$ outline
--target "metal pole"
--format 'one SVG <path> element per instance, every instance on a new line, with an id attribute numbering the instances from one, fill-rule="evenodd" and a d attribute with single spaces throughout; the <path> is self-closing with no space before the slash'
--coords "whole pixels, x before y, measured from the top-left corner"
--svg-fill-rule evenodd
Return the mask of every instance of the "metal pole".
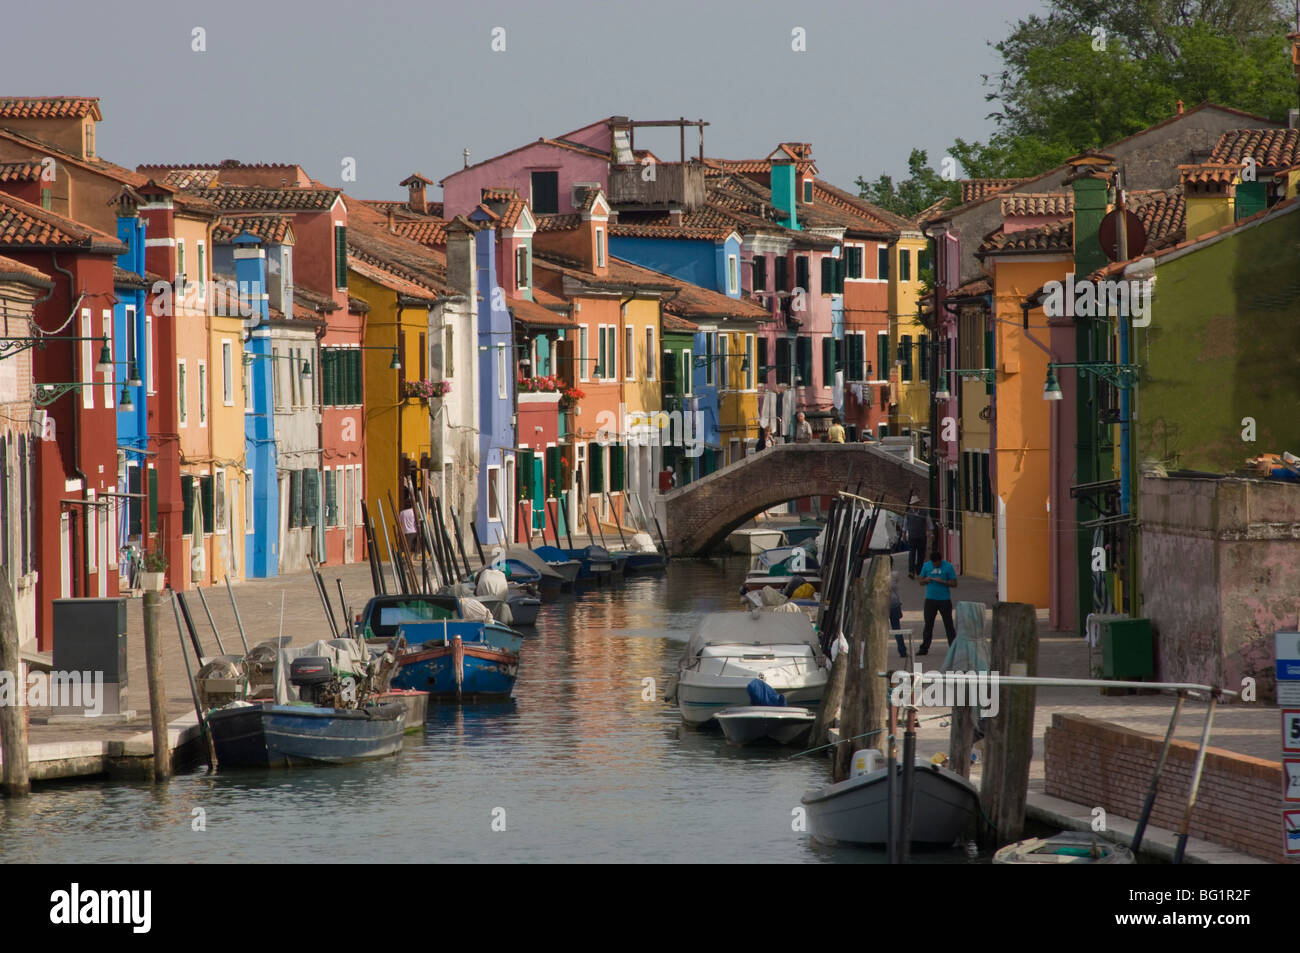
<path id="1" fill-rule="evenodd" d="M 613 505 L 612 500 L 608 491 L 606 491 L 605 496 L 607 504 L 614 518 L 619 535 L 621 543 L 624 549 L 627 550 L 627 542 L 624 536 L 620 520 L 617 511 Z M 624 500 L 628 499 L 628 492 L 624 490 Z"/>
<path id="2" fill-rule="evenodd" d="M 909 864 L 912 832 L 913 814 L 916 737 L 915 732 L 915 709 L 909 706 L 904 711 L 906 726 L 904 737 L 902 786 L 901 799 L 901 843 L 899 847 L 902 864 Z"/>
<path id="3" fill-rule="evenodd" d="M 179 606 L 179 610 L 184 619 L 185 625 L 193 643 L 198 664 L 202 666 L 204 654 L 200 643 L 186 602 L 182 593 L 173 591 L 174 597 Z"/>
<path id="4" fill-rule="evenodd" d="M 246 655 L 248 654 L 249 648 L 239 612 L 227 574 L 225 581 L 240 636 Z"/>
<path id="5" fill-rule="evenodd" d="M 1217 696 L 1211 696 L 1198 750 L 1184 814 L 1179 828 L 1177 849 L 1175 853 L 1174 864 L 1182 864 L 1192 815 L 1202 774 L 1207 747 L 1217 702 Z"/>
<path id="6" fill-rule="evenodd" d="M 215 769 L 215 754 L 212 741 L 197 692 L 185 644 L 185 632 L 181 619 L 179 593 L 169 589 L 182 649 L 182 655 L 187 672 L 187 681 L 189 685 L 201 735 L 205 756 L 210 770 Z M 198 659 L 200 665 L 202 661 L 201 654 Z M 195 642 L 197 652 L 197 639 Z"/>
<path id="7" fill-rule="evenodd" d="M 896 733 L 898 711 L 891 701 L 888 705 L 887 772 L 887 863 L 892 864 L 898 863 L 897 841 L 898 837 L 897 820 L 898 799 L 897 756 L 897 738 Z"/>
<path id="8" fill-rule="evenodd" d="M 1168 754 L 1186 694 L 1180 692 L 1177 697 L 1167 731 L 1149 787 L 1136 831 L 1131 846 L 1132 851 L 1136 855 L 1140 847 L 1155 802 L 1159 780 Z"/>
<path id="9" fill-rule="evenodd" d="M 459 524 L 459 516 L 454 507 L 449 501 L 448 510 L 452 518 L 451 522 L 455 534 L 456 544 L 464 567 L 465 575 L 468 576 L 471 572 L 471 568 L 465 550 Z M 441 512 L 441 506 L 439 501 L 438 506 L 439 512 Z"/>
<path id="10" fill-rule="evenodd" d="M 220 654 L 225 655 L 224 648 L 222 643 L 216 626 L 205 597 L 202 587 L 195 587 L 199 596 L 209 622 L 214 634 Z"/>

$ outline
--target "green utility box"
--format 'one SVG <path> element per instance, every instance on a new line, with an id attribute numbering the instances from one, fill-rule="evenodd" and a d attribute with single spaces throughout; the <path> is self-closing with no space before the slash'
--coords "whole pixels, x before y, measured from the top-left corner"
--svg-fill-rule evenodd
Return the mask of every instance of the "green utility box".
<path id="1" fill-rule="evenodd" d="M 1103 678 L 1125 680 L 1153 679 L 1154 675 L 1154 653 L 1153 636 L 1149 618 L 1133 619 L 1109 619 L 1099 622 L 1102 653 Z"/>

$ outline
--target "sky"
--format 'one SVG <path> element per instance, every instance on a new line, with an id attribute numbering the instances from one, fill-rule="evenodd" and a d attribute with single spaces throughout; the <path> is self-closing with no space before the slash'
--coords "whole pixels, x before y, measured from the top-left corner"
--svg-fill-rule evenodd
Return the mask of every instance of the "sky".
<path id="1" fill-rule="evenodd" d="M 781 141 L 810 142 L 822 177 L 852 191 L 856 177 L 904 176 L 911 148 L 925 148 L 934 167 L 955 138 L 984 139 L 993 129 L 981 79 L 1000 65 L 992 47 L 1020 17 L 1043 11 L 1040 0 L 931 0 L 840 2 L 756 0 L 656 0 L 652 2 L 417 2 L 332 0 L 195 3 L 183 0 L 95 3 L 50 0 L 8 8 L 0 44 L 0 96 L 72 95 L 101 97 L 98 154 L 133 169 L 139 163 L 293 162 L 314 178 L 364 198 L 404 198 L 398 183 L 414 170 L 437 180 L 463 166 L 464 148 L 475 163 L 540 137 L 557 136 L 613 114 L 638 119 L 704 119 L 706 156 L 764 157 Z M 637 146 L 675 160 L 679 146 L 675 130 L 637 133 Z M 356 180 L 344 180 L 350 158 Z"/>

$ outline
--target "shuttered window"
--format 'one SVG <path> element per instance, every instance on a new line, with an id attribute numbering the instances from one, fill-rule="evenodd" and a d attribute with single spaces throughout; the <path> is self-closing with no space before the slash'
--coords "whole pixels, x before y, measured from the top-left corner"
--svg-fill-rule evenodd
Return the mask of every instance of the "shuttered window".
<path id="1" fill-rule="evenodd" d="M 766 256 L 760 255 L 755 255 L 752 261 L 752 290 L 756 292 L 768 291 L 767 278 L 767 260 Z"/>
<path id="2" fill-rule="evenodd" d="M 589 491 L 595 493 L 601 492 L 604 487 L 604 448 L 597 443 L 592 443 L 588 445 L 589 457 Z"/>
<path id="3" fill-rule="evenodd" d="M 887 380 L 889 375 L 890 360 L 889 355 L 889 339 L 887 333 L 878 333 L 877 338 L 877 354 L 876 375 L 875 380 Z"/>
<path id="4" fill-rule="evenodd" d="M 778 338 L 776 342 L 776 358 L 777 384 L 792 385 L 793 376 L 792 372 L 791 343 L 788 338 Z"/>
<path id="5" fill-rule="evenodd" d="M 183 504 L 182 521 L 182 535 L 192 535 L 194 530 L 194 495 L 193 490 L 194 480 L 192 476 L 182 474 L 181 479 L 181 491 Z"/>
<path id="6" fill-rule="evenodd" d="M 796 384 L 800 386 L 811 386 L 813 381 L 812 346 L 812 339 L 807 336 L 799 336 L 796 340 L 796 355 L 797 375 Z"/>
<path id="7" fill-rule="evenodd" d="M 886 280 L 890 277 L 889 258 L 889 248 L 885 245 L 877 245 L 878 261 L 877 265 L 878 269 L 877 279 Z"/>
<path id="8" fill-rule="evenodd" d="M 822 375 L 823 385 L 827 385 L 834 381 L 835 369 L 835 342 L 832 336 L 828 335 L 822 338 Z"/>
<path id="9" fill-rule="evenodd" d="M 796 287 L 805 291 L 809 291 L 809 258 L 805 255 L 796 256 L 795 263 L 796 267 L 795 271 Z"/>
<path id="10" fill-rule="evenodd" d="M 297 470 L 289 471 L 289 491 L 288 524 L 289 528 L 296 528 L 300 525 L 301 503 L 302 499 L 301 486 L 301 472 Z"/>
<path id="11" fill-rule="evenodd" d="M 557 497 L 559 492 L 563 489 L 563 484 L 561 472 L 561 451 L 559 447 L 548 447 L 545 452 L 545 464 L 546 494 L 548 498 Z"/>
<path id="12" fill-rule="evenodd" d="M 202 475 L 199 481 L 204 535 L 214 532 L 215 520 L 214 489 L 214 478 L 210 475 Z"/>
<path id="13" fill-rule="evenodd" d="M 926 335 L 919 335 L 918 342 L 919 379 L 926 382 L 929 378 L 929 362 L 930 358 L 929 349 L 929 337 Z"/>
<path id="14" fill-rule="evenodd" d="M 519 495 L 521 499 L 533 500 L 534 494 L 534 452 L 530 450 L 519 450 L 517 454 L 517 469 L 519 485 Z"/>
<path id="15" fill-rule="evenodd" d="M 765 382 L 767 373 L 770 368 L 768 365 L 768 342 L 766 338 L 760 337 L 757 341 L 757 371 L 760 376 L 759 379 Z"/>
<path id="16" fill-rule="evenodd" d="M 346 226 L 336 225 L 334 229 L 335 247 L 335 289 L 347 289 L 347 283 Z"/>
<path id="17" fill-rule="evenodd" d="M 788 271 L 788 259 L 783 256 L 775 258 L 775 277 L 776 285 L 775 290 L 780 291 L 790 291 Z"/>
<path id="18" fill-rule="evenodd" d="M 846 381 L 864 381 L 864 368 L 865 362 L 864 345 L 865 337 L 862 333 L 849 333 L 845 334 L 844 345 L 846 351 L 844 365 Z"/>
<path id="19" fill-rule="evenodd" d="M 610 459 L 610 478 L 608 490 L 613 491 L 620 491 L 624 489 L 624 447 L 612 444 L 609 449 Z"/>
<path id="20" fill-rule="evenodd" d="M 912 339 L 910 335 L 901 335 L 899 341 L 898 358 L 901 363 L 900 374 L 900 380 L 904 382 L 911 382 L 913 378 L 912 353 Z"/>
<path id="21" fill-rule="evenodd" d="M 158 533 L 158 487 L 157 470 L 149 467 L 147 482 L 149 533 Z"/>
<path id="22" fill-rule="evenodd" d="M 320 499 L 320 484 L 321 472 L 316 469 L 304 469 L 302 483 L 303 507 L 303 515 L 302 526 L 307 527 L 316 525 L 319 519 Z"/>

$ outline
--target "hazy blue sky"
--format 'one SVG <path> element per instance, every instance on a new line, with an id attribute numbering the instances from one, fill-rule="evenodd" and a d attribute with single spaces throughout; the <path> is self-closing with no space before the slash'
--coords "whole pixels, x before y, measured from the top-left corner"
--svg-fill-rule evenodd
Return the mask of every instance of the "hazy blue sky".
<path id="1" fill-rule="evenodd" d="M 857 175 L 902 174 L 913 145 L 928 149 L 933 164 L 955 137 L 984 138 L 991 130 L 981 77 L 999 64 L 987 41 L 1002 39 L 1015 19 L 1041 9 L 1040 0 L 908 0 L 904 2 L 805 2 L 674 0 L 629 3 L 411 2 L 324 0 L 317 2 L 53 2 L 9 5 L 0 39 L 0 95 L 96 95 L 101 98 L 100 155 L 127 166 L 145 162 L 211 163 L 223 160 L 298 162 L 325 184 L 340 184 L 343 157 L 356 158 L 357 180 L 345 186 L 362 197 L 397 197 L 399 180 L 417 170 L 436 180 L 460 167 L 464 147 L 478 161 L 542 136 L 554 136 L 615 113 L 638 119 L 704 118 L 706 154 L 739 158 L 766 155 L 779 141 L 810 141 L 822 175 L 848 189 Z M 676 131 L 656 140 L 638 134 L 637 145 L 675 158 Z M 807 52 L 791 51 L 793 28 L 806 30 Z M 206 52 L 192 51 L 192 30 L 206 30 Z M 505 28 L 505 52 L 491 50 L 493 28 Z"/>

